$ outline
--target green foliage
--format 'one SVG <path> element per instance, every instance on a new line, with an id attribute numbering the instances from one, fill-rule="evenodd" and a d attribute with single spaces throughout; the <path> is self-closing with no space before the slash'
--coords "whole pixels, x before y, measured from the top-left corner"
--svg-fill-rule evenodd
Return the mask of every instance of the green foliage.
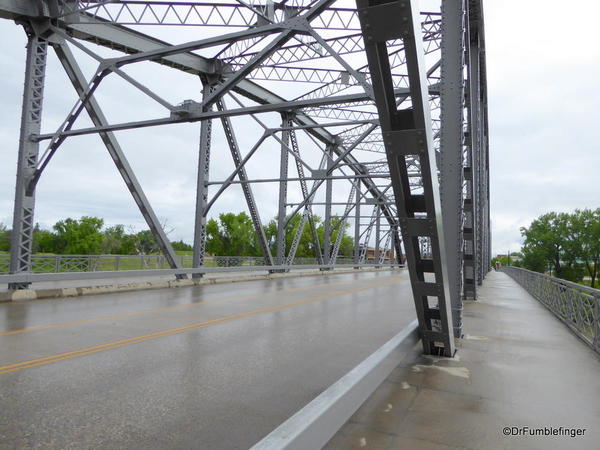
<path id="1" fill-rule="evenodd" d="M 83 216 L 80 220 L 70 218 L 57 222 L 53 227 L 56 232 L 57 244 L 58 253 L 71 254 L 97 254 L 101 253 L 101 247 L 103 240 L 103 236 L 101 230 L 104 223 L 103 219 L 92 217 Z"/>
<path id="2" fill-rule="evenodd" d="M 309 222 L 307 221 L 302 231 L 295 256 L 299 258 L 311 258 L 315 257 L 317 253 L 313 241 L 311 228 Z M 298 231 L 302 218 L 301 214 L 296 214 L 289 220 L 285 235 L 286 247 L 286 256 L 290 252 L 294 237 Z M 347 256 L 351 257 L 353 253 L 354 242 L 351 237 L 346 235 L 346 231 L 349 226 L 347 222 L 342 232 L 343 234 L 338 256 Z M 277 222 L 276 218 L 269 222 L 265 227 L 265 234 L 269 242 L 272 253 L 276 254 Z M 324 245 L 324 223 L 320 217 L 314 215 L 314 222 L 321 249 Z M 331 226 L 333 231 L 331 237 L 331 242 L 332 248 L 336 241 L 339 232 L 342 218 L 334 215 L 331 219 Z"/>
<path id="3" fill-rule="evenodd" d="M 600 208 L 593 210 L 586 209 L 575 211 L 571 218 L 571 233 L 570 237 L 574 247 L 576 248 L 583 269 L 591 279 L 590 286 L 595 287 L 598 276 L 598 272 L 600 261 Z"/>
<path id="4" fill-rule="evenodd" d="M 126 234 L 125 230 L 123 225 L 117 225 L 110 227 L 106 228 L 103 233 L 103 237 L 101 245 L 101 250 L 103 254 L 127 254 L 130 249 L 126 247 L 124 242 Z"/>
<path id="5" fill-rule="evenodd" d="M 586 273 L 591 276 L 593 286 L 598 276 L 597 268 L 600 261 L 600 209 L 592 210 L 586 209 L 584 210 L 577 210 L 572 214 L 551 212 L 543 215 L 533 221 L 528 228 L 522 228 L 521 232 L 525 239 L 522 251 L 523 255 L 523 266 L 531 270 L 542 272 L 549 270 L 557 277 L 581 283 Z"/>
<path id="6" fill-rule="evenodd" d="M 124 225 L 115 225 L 103 229 L 104 219 L 84 216 L 79 219 L 67 218 L 56 223 L 51 230 L 44 230 L 36 225 L 33 236 L 33 252 L 38 253 L 65 254 L 155 254 L 161 251 L 160 247 L 152 232 L 148 230 L 137 232 L 127 232 Z M 262 256 L 262 251 L 251 219 L 245 212 L 237 214 L 232 213 L 220 214 L 218 220 L 212 219 L 208 220 L 206 228 L 207 233 L 206 252 L 217 256 Z M 341 218 L 334 216 L 331 220 L 332 231 L 331 244 L 333 248 L 339 232 L 343 233 L 339 252 L 339 256 L 352 256 L 354 244 L 352 238 L 346 235 L 348 224 L 340 231 Z M 295 257 L 316 257 L 310 224 L 307 222 L 303 230 Z M 303 216 L 296 214 L 289 222 L 286 228 L 286 255 L 289 254 L 293 240 Z M 277 221 L 273 220 L 263 228 L 273 255 L 276 253 Z M 10 243 L 10 231 L 0 223 L 0 250 L 9 251 Z M 321 247 L 323 247 L 324 225 L 321 219 L 315 215 L 314 222 Z M 194 251 L 192 246 L 180 240 L 172 243 L 173 249 L 181 253 Z"/>
<path id="7" fill-rule="evenodd" d="M 307 221 L 302 231 L 295 256 L 301 258 L 315 257 L 316 253 L 313 242 L 311 228 L 309 222 Z M 302 214 L 296 214 L 289 220 L 285 235 L 286 249 L 285 253 L 288 255 L 291 249 L 293 243 L 293 239 L 297 232 L 301 222 Z M 265 234 L 270 244 L 271 251 L 274 255 L 276 252 L 277 228 L 277 218 L 274 218 L 265 228 Z M 314 216 L 314 222 L 317 229 L 322 228 L 321 220 L 318 216 Z M 322 232 L 320 236 L 322 237 Z"/>
<path id="8" fill-rule="evenodd" d="M 218 223 L 215 219 L 211 219 L 207 222 L 206 233 L 207 231 L 206 247 L 206 251 L 214 255 L 225 256 L 262 256 L 262 251 L 258 243 L 251 218 L 243 212 L 238 214 L 230 213 L 220 214 Z"/>
<path id="9" fill-rule="evenodd" d="M 193 251 L 193 247 L 189 244 L 186 243 L 181 240 L 179 241 L 170 242 L 174 250 L 180 252 L 189 252 Z"/>
<path id="10" fill-rule="evenodd" d="M 0 251 L 8 252 L 10 249 L 10 230 L 7 229 L 6 225 L 0 222 Z"/>
<path id="11" fill-rule="evenodd" d="M 149 230 L 144 230 L 139 232 L 132 237 L 132 241 L 135 251 L 135 253 L 144 255 L 151 254 L 159 252 L 160 247 L 153 233 Z"/>
<path id="12" fill-rule="evenodd" d="M 506 255 L 496 257 L 491 260 L 492 267 L 495 267 L 497 262 L 502 266 L 509 266 L 521 267 L 522 263 L 523 255 L 517 252 L 512 252 L 514 253 L 510 253 L 510 256 Z"/>
<path id="13" fill-rule="evenodd" d="M 49 230 L 44 230 L 38 229 L 34 230 L 33 237 L 33 245 L 32 249 L 33 253 L 57 253 L 56 250 L 59 243 L 57 235 Z"/>

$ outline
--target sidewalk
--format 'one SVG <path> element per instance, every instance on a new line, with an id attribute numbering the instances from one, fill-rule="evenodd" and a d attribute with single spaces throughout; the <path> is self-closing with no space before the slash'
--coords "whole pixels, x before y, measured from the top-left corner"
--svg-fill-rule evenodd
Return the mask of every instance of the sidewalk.
<path id="1" fill-rule="evenodd" d="M 420 356 L 420 347 L 400 365 L 392 373 L 327 445 L 327 449 L 536 449 L 600 449 L 600 357 L 576 337 L 550 312 L 504 273 L 490 272 L 479 292 L 479 301 L 465 303 L 464 318 L 465 338 L 457 340 L 458 353 L 451 359 Z M 503 436 L 504 427 L 526 427 L 531 428 L 585 428 L 584 436 Z"/>

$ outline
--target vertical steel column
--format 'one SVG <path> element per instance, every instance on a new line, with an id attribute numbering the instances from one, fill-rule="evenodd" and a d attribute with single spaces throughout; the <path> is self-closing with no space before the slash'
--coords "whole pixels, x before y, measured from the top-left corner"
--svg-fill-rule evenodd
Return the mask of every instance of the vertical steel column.
<path id="1" fill-rule="evenodd" d="M 378 207 L 375 228 L 375 247 L 374 258 L 377 263 L 380 261 L 380 254 L 381 248 L 380 250 L 381 230 L 381 209 L 379 208 Z"/>
<path id="2" fill-rule="evenodd" d="M 354 263 L 357 264 L 360 262 L 360 244 L 359 246 L 360 238 L 360 224 L 361 216 L 360 218 L 361 185 L 360 178 L 356 178 L 355 181 L 356 190 L 355 205 L 355 210 L 354 233 Z"/>
<path id="3" fill-rule="evenodd" d="M 481 285 L 483 277 L 482 267 L 483 257 L 482 211 L 483 207 L 482 203 L 481 144 L 481 127 L 480 74 L 479 33 L 476 12 L 470 10 L 469 39 L 469 107 L 470 127 L 469 134 L 471 142 L 473 189 L 472 221 L 474 270 L 474 278 L 477 285 Z"/>
<path id="4" fill-rule="evenodd" d="M 483 141 L 485 161 L 485 168 L 484 166 L 486 183 L 485 195 L 486 203 L 485 211 L 486 221 L 486 234 L 487 240 L 484 273 L 485 274 L 491 269 L 492 247 L 491 222 L 490 211 L 490 187 L 489 164 L 489 137 L 488 114 L 487 90 L 485 57 L 485 45 L 483 42 L 481 51 L 482 60 L 480 64 L 482 69 L 482 77 L 483 75 L 482 86 L 483 91 L 482 100 L 483 126 L 484 137 Z"/>
<path id="5" fill-rule="evenodd" d="M 399 265 L 401 265 L 404 263 L 403 259 L 404 259 L 402 250 L 401 245 L 401 241 L 398 230 L 398 226 L 396 225 L 392 225 L 393 229 L 392 231 L 393 233 L 393 239 L 392 243 L 395 253 L 396 260 Z"/>
<path id="6" fill-rule="evenodd" d="M 133 198 L 171 268 L 181 268 L 181 262 L 171 245 L 168 238 L 150 204 L 114 133 L 110 132 L 100 132 L 99 135 L 103 142 Z M 75 90 L 80 97 L 84 95 L 88 84 L 86 79 L 74 56 L 66 43 L 62 41 L 52 45 L 63 67 Z M 95 126 L 99 127 L 108 125 L 108 121 L 94 96 L 90 96 L 84 107 Z M 176 275 L 178 279 L 187 278 L 186 274 Z"/>
<path id="7" fill-rule="evenodd" d="M 331 210 L 333 181 L 331 177 L 332 176 L 333 162 L 333 145 L 329 144 L 326 149 L 327 159 L 326 183 L 325 202 L 324 234 L 323 243 L 323 260 L 324 264 L 329 265 L 331 261 Z"/>
<path id="8" fill-rule="evenodd" d="M 211 118 L 201 121 L 200 131 L 199 154 L 195 216 L 194 242 L 192 264 L 195 269 L 204 265 L 204 257 L 206 241 L 206 229 L 207 215 L 209 174 L 212 124 Z M 203 98 L 207 97 L 212 88 L 208 83 L 204 83 L 203 90 Z M 194 274 L 193 278 L 200 278 L 202 274 Z"/>
<path id="9" fill-rule="evenodd" d="M 27 52 L 19 145 L 17 167 L 17 173 L 11 242 L 10 265 L 10 274 L 31 271 L 31 258 L 34 222 L 35 196 L 35 186 L 30 186 L 37 164 L 39 153 L 39 143 L 30 139 L 31 134 L 39 134 L 41 127 L 41 123 L 47 53 L 47 41 L 36 35 L 30 30 L 25 30 L 28 34 Z M 8 289 L 25 289 L 30 283 L 11 283 Z"/>
<path id="10" fill-rule="evenodd" d="M 462 295 L 463 257 L 462 253 L 463 193 L 463 142 L 464 92 L 463 62 L 464 48 L 464 0 L 449 0 L 442 3 L 441 79 L 441 119 L 440 142 L 440 191 L 442 210 L 444 221 L 444 233 L 447 255 L 448 280 L 453 319 L 454 335 L 458 337 L 462 336 Z"/>
<path id="11" fill-rule="evenodd" d="M 355 196 L 356 187 L 357 186 L 353 185 L 350 192 L 343 215 L 340 219 L 337 229 L 338 230 L 331 254 L 330 264 L 335 265 L 338 257 L 340 247 L 344 236 L 349 214 L 355 206 L 353 199 Z"/>
<path id="12" fill-rule="evenodd" d="M 285 230 L 286 214 L 287 185 L 288 171 L 288 150 L 290 138 L 290 130 L 282 130 L 280 157 L 279 194 L 278 214 L 277 225 L 277 241 L 276 246 L 277 256 L 277 265 L 284 265 L 286 261 L 286 234 Z M 282 113 L 282 128 L 291 127 L 293 124 L 289 113 Z"/>
<path id="13" fill-rule="evenodd" d="M 477 230 L 477 210 L 478 206 L 476 194 L 475 176 L 477 157 L 477 132 L 474 120 L 477 115 L 473 112 L 476 108 L 476 82 L 473 78 L 471 61 L 472 57 L 470 44 L 472 28 L 472 1 L 468 2 L 468 19 L 466 23 L 465 41 L 466 59 L 468 71 L 466 95 L 467 99 L 467 119 L 468 123 L 466 152 L 464 164 L 465 194 L 464 205 L 465 217 L 463 231 L 463 292 L 464 298 L 477 299 L 477 273 L 478 269 L 477 246 L 478 235 Z"/>
<path id="14" fill-rule="evenodd" d="M 402 0 L 380 3 L 376 0 L 357 0 L 359 18 L 365 42 L 365 48 L 375 96 L 402 233 L 421 336 L 425 353 L 449 356 L 454 355 L 454 339 L 444 239 L 444 229 L 439 194 L 438 178 L 429 103 L 429 97 L 419 10 L 415 0 Z M 386 42 L 398 39 L 403 39 L 412 109 L 398 110 L 394 93 L 394 87 Z M 411 190 L 407 164 L 414 159 L 419 159 L 423 194 L 413 194 Z M 424 239 L 430 243 L 431 257 L 421 253 L 419 241 Z"/>

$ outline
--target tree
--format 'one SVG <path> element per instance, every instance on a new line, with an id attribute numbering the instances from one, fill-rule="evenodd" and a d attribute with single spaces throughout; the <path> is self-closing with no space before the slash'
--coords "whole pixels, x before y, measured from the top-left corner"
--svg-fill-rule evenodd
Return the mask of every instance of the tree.
<path id="1" fill-rule="evenodd" d="M 316 257 L 316 251 L 309 222 L 307 221 L 303 229 L 298 245 L 295 257 Z M 286 255 L 289 255 L 293 241 L 301 222 L 302 218 L 302 214 L 296 214 L 289 220 L 285 235 L 286 245 Z M 339 250 L 338 256 L 353 256 L 354 242 L 352 238 L 346 235 L 346 231 L 350 224 L 347 223 L 342 231 L 343 235 Z M 276 249 L 277 225 L 277 217 L 269 222 L 264 228 L 268 240 L 272 251 L 275 255 Z M 332 251 L 338 235 L 342 218 L 334 215 L 331 219 L 331 239 Z M 323 248 L 324 238 L 324 224 L 321 218 L 313 215 L 320 246 Z"/>
<path id="2" fill-rule="evenodd" d="M 101 245 L 101 250 L 103 254 L 127 254 L 129 249 L 124 246 L 126 235 L 124 225 L 114 225 L 114 226 L 106 228 L 103 233 L 103 237 Z"/>
<path id="3" fill-rule="evenodd" d="M 304 258 L 316 257 L 316 250 L 313 242 L 312 233 L 309 222 L 307 221 L 302 231 L 295 255 L 295 257 Z M 286 244 L 285 254 L 289 256 L 294 238 L 300 225 L 302 218 L 302 214 L 296 214 L 289 219 L 285 234 L 285 246 Z M 277 226 L 277 217 L 272 220 L 264 228 L 266 236 L 271 248 L 272 253 L 276 254 Z M 318 230 L 321 219 L 317 216 L 313 216 L 314 223 Z"/>
<path id="4" fill-rule="evenodd" d="M 594 211 L 589 209 L 577 210 L 571 217 L 571 230 L 572 244 L 591 279 L 591 287 L 595 287 L 600 261 L 600 207 Z"/>
<path id="5" fill-rule="evenodd" d="M 151 230 L 143 230 L 133 235 L 132 241 L 136 253 L 142 255 L 146 255 L 156 253 L 160 251 L 160 247 L 154 235 Z"/>
<path id="6" fill-rule="evenodd" d="M 104 222 L 102 218 L 83 216 L 80 220 L 69 218 L 57 222 L 53 227 L 56 232 L 58 253 L 69 254 L 100 254 L 103 237 L 101 232 Z"/>
<path id="7" fill-rule="evenodd" d="M 58 253 L 57 250 L 59 245 L 59 241 L 57 235 L 51 231 L 39 229 L 34 231 L 33 236 L 33 245 L 32 249 L 33 253 Z"/>
<path id="8" fill-rule="evenodd" d="M 531 270 L 540 271 L 543 262 L 547 268 L 551 268 L 558 277 L 562 277 L 563 267 L 563 262 L 568 264 L 573 262 L 568 241 L 568 226 L 569 218 L 567 214 L 551 212 L 543 215 L 532 222 L 529 228 L 521 227 L 521 233 L 525 238 L 523 249 L 524 261 L 525 267 Z"/>
<path id="9" fill-rule="evenodd" d="M 260 256 L 262 254 L 251 218 L 246 213 L 242 212 L 237 215 L 233 213 L 220 214 L 218 223 L 215 219 L 210 219 L 207 223 L 206 230 L 207 234 L 206 245 L 206 251 L 214 255 L 223 256 Z"/>
<path id="10" fill-rule="evenodd" d="M 498 262 L 501 266 L 507 266 L 522 267 L 523 254 L 518 252 L 512 252 L 508 255 L 497 256 L 491 259 L 491 264 L 494 268 Z M 542 263 L 541 271 L 543 272 L 545 267 Z"/>
<path id="11" fill-rule="evenodd" d="M 193 251 L 193 247 L 189 244 L 186 243 L 181 240 L 177 241 L 175 241 L 171 243 L 172 246 L 174 250 L 179 251 Z"/>
<path id="12" fill-rule="evenodd" d="M 2 251 L 6 252 L 10 251 L 10 241 L 11 231 L 7 229 L 6 225 L 0 222 L 0 251 Z"/>

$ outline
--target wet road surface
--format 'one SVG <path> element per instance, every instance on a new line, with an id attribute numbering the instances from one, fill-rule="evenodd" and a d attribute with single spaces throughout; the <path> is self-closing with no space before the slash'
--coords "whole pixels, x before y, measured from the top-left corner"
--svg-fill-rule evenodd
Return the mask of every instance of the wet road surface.
<path id="1" fill-rule="evenodd" d="M 0 304 L 0 447 L 81 448 L 170 448 L 241 449 L 250 447 L 388 340 L 415 317 L 407 272 L 377 272 L 269 280 L 28 302 Z"/>

